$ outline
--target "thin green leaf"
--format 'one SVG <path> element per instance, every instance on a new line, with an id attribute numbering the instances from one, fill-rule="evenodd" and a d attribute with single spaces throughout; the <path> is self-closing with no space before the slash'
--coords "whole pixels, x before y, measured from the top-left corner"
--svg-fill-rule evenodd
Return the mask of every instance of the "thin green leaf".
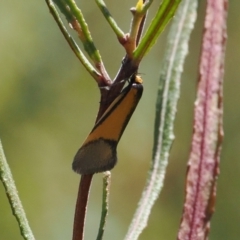
<path id="1" fill-rule="evenodd" d="M 133 58 L 136 63 L 139 63 L 143 57 L 151 48 L 155 42 L 162 31 L 163 31 L 170 20 L 174 15 L 181 0 L 164 0 L 161 5 L 160 5 L 156 15 L 153 19 L 148 28 L 147 31 L 140 42 L 138 46 L 133 53 Z"/>
<path id="2" fill-rule="evenodd" d="M 125 36 L 124 32 L 119 28 L 116 22 L 110 13 L 104 1 L 102 0 L 95 0 L 97 4 L 104 16 L 108 22 L 112 29 L 115 33 L 118 39 L 123 39 Z"/>
<path id="3" fill-rule="evenodd" d="M 103 180 L 103 189 L 102 194 L 103 192 L 102 199 L 102 211 L 100 223 L 97 239 L 98 240 L 102 240 L 105 228 L 106 222 L 106 218 L 108 213 L 109 195 L 111 176 L 111 175 L 110 171 L 108 171 L 104 173 Z"/>
<path id="4" fill-rule="evenodd" d="M 13 214 L 15 217 L 18 223 L 22 237 L 26 240 L 33 240 L 35 239 L 28 223 L 28 221 L 19 197 L 18 194 L 11 172 L 4 153 L 1 141 L 0 142 L 0 180 L 1 180 L 3 184 L 12 209 Z"/>
<path id="5" fill-rule="evenodd" d="M 95 70 L 95 69 L 88 60 L 80 49 L 77 44 L 68 32 L 63 23 L 56 9 L 54 4 L 53 4 L 52 0 L 46 0 L 46 2 L 48 6 L 50 11 L 58 25 L 60 29 L 68 43 L 71 48 L 77 57 L 86 69 L 93 77 L 98 83 L 101 75 Z M 64 7 L 62 6 L 64 5 L 60 4 L 57 6 L 61 9 Z"/>
<path id="6" fill-rule="evenodd" d="M 173 127 L 176 111 L 176 107 L 180 89 L 180 77 L 182 72 L 184 60 L 187 54 L 189 37 L 196 19 L 196 14 L 197 0 L 183 0 L 179 7 L 179 8 L 171 26 L 167 41 L 167 45 L 163 65 L 161 69 L 156 109 L 155 129 L 154 130 L 155 134 L 154 139 L 153 158 L 146 183 L 145 188 L 144 189 L 136 211 L 126 237 L 125 240 L 133 240 L 137 239 L 147 224 L 151 209 L 159 194 L 162 188 L 171 145 L 174 138 L 173 131 Z"/>

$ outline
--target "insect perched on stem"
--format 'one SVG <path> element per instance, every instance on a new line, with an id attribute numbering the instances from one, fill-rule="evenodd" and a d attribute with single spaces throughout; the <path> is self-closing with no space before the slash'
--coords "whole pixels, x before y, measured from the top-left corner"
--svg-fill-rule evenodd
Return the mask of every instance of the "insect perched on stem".
<path id="1" fill-rule="evenodd" d="M 122 90 L 122 91 L 115 99 L 106 110 L 102 116 L 95 125 L 81 147 L 76 154 L 73 161 L 72 166 L 74 171 L 80 174 L 92 174 L 105 171 L 110 170 L 114 167 L 117 161 L 117 145 L 133 113 L 142 95 L 143 89 L 142 83 L 142 79 L 138 75 L 134 75 L 131 79 L 129 85 Z"/>

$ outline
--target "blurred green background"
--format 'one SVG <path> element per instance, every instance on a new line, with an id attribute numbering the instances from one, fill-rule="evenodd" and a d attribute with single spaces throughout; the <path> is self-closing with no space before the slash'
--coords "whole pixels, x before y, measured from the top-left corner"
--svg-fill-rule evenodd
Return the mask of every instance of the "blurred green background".
<path id="1" fill-rule="evenodd" d="M 71 239 L 74 209 L 80 176 L 71 171 L 72 158 L 93 126 L 99 103 L 99 92 L 96 85 L 70 49 L 52 17 L 44 1 L 27 1 L 2 1 L 0 12 L 0 137 L 24 207 L 36 239 L 53 240 L 62 240 Z M 110 203 L 110 210 L 104 239 L 123 239 L 134 212 L 144 184 L 151 156 L 156 92 L 160 66 L 165 44 L 166 31 L 153 49 L 144 59 L 139 70 L 144 80 L 145 93 L 122 138 L 118 148 L 119 161 L 117 166 L 112 172 Z M 231 240 L 239 239 L 240 233 L 240 159 L 240 113 L 239 109 L 240 99 L 240 83 L 239 79 L 240 45 L 240 1 L 232 0 L 229 9 L 225 80 L 224 87 L 224 127 L 225 135 L 221 161 L 221 173 L 219 178 L 216 211 L 212 219 L 210 240 L 226 239 Z M 197 69 L 203 21 L 204 3 L 201 3 L 196 27 L 191 37 L 190 48 L 182 78 L 181 97 L 179 101 L 175 132 L 176 137 L 172 150 L 164 188 L 154 207 L 147 228 L 139 239 L 176 239 L 181 216 L 184 194 L 184 181 L 192 131 L 193 110 L 197 77 Z M 124 51 L 93 1 L 82 1 L 81 6 L 97 46 L 101 53 L 107 69 L 112 77 L 114 77 L 124 55 Z M 86 226 L 86 239 L 95 239 L 97 231 L 100 215 L 102 180 L 102 174 L 96 174 L 93 181 Z M 0 240 L 21 239 L 16 221 L 12 214 L 3 186 L 0 183 Z M 128 31 L 131 15 L 128 9 L 135 5 L 135 1 L 123 0 L 125 1 L 106 1 L 112 14 L 124 31 Z M 155 6 L 149 16 L 153 15 Z"/>

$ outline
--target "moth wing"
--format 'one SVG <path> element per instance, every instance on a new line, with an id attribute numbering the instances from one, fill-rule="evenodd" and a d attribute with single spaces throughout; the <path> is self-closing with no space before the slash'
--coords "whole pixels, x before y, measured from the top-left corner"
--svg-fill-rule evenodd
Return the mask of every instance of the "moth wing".
<path id="1" fill-rule="evenodd" d="M 80 174 L 91 174 L 99 172 L 103 172 L 109 170 L 111 170 L 115 165 L 117 161 L 117 155 L 116 150 L 117 142 L 100 138 L 100 139 L 88 143 L 80 148 L 75 156 L 72 166 L 73 170 Z"/>

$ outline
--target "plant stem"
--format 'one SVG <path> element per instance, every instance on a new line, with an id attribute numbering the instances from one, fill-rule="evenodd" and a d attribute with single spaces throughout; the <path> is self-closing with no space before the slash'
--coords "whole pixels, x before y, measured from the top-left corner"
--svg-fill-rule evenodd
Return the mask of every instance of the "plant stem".
<path id="1" fill-rule="evenodd" d="M 89 193 L 90 188 L 93 175 L 82 175 L 81 178 L 79 186 L 79 190 L 78 192 L 76 205 L 73 230 L 73 235 L 72 240 L 80 240 L 84 239 L 84 227 L 85 223 L 86 211 Z"/>
<path id="2" fill-rule="evenodd" d="M 182 218 L 178 235 L 178 240 L 203 240 L 208 238 L 210 227 L 210 221 L 215 209 L 215 205 L 217 184 L 217 180 L 219 172 L 220 154 L 223 135 L 222 117 L 223 113 L 223 103 L 222 99 L 225 49 L 226 47 L 226 30 L 228 0 L 207 0 L 205 20 L 202 43 L 202 48 L 199 69 L 199 77 L 197 93 L 197 98 L 195 103 L 194 118 L 194 127 L 191 150 L 189 158 L 185 192 L 186 194 Z"/>
<path id="3" fill-rule="evenodd" d="M 99 86 L 107 86 L 111 85 L 111 80 L 108 74 L 102 61 L 101 56 L 99 52 L 96 48 L 93 41 L 87 24 L 83 16 L 81 11 L 73 0 L 46 0 L 48 6 L 53 16 L 57 23 L 65 38 L 76 55 L 84 66 L 93 77 L 97 81 Z M 53 3 L 54 2 L 65 16 L 69 24 L 69 26 L 77 32 L 85 50 L 94 63 L 95 69 L 92 66 L 89 62 L 76 43 L 67 31 L 57 12 L 57 11 Z M 95 68 L 96 68 L 100 73 L 96 72 Z"/>
<path id="4" fill-rule="evenodd" d="M 100 223 L 97 239 L 96 237 L 97 240 L 102 240 L 103 234 L 104 234 L 104 230 L 106 223 L 106 218 L 108 213 L 109 197 L 110 185 L 111 177 L 111 173 L 112 172 L 108 171 L 104 173 L 103 179 L 103 183 L 102 200 L 102 211 Z"/>
<path id="5" fill-rule="evenodd" d="M 76 4 L 74 0 L 65 0 L 64 2 L 70 9 L 70 11 L 74 17 L 78 22 L 80 25 L 80 31 L 78 31 L 79 36 L 83 44 L 84 48 L 94 62 L 97 63 L 102 62 L 101 57 L 93 42 L 90 31 L 89 32 L 88 26 L 81 11 Z M 57 2 L 59 1 L 55 0 L 53 1 Z"/>
<path id="6" fill-rule="evenodd" d="M 140 42 L 137 48 L 134 50 L 133 55 L 133 59 L 136 65 L 138 65 L 143 57 L 150 49 L 155 42 L 162 31 L 163 31 L 167 24 L 174 15 L 181 0 L 164 0 L 160 6 L 155 17 L 153 19 L 144 36 Z"/>
<path id="7" fill-rule="evenodd" d="M 101 74 L 95 70 L 95 69 L 88 60 L 83 53 L 74 40 L 68 32 L 63 23 L 56 9 L 54 4 L 53 4 L 52 0 L 46 0 L 46 2 L 48 6 L 50 11 L 58 25 L 60 29 L 68 43 L 71 48 L 77 57 L 86 69 L 95 80 L 99 83 L 101 80 Z"/>
<path id="8" fill-rule="evenodd" d="M 95 0 L 99 8 L 107 21 L 116 35 L 120 42 L 124 40 L 122 39 L 125 39 L 125 35 L 123 31 L 119 28 L 116 22 L 110 13 L 104 1 L 102 0 Z"/>
<path id="9" fill-rule="evenodd" d="M 151 210 L 162 188 L 167 165 L 170 148 L 174 139 L 173 128 L 176 111 L 176 107 L 180 89 L 180 77 L 182 72 L 184 60 L 187 53 L 189 37 L 196 19 L 196 14 L 197 0 L 183 0 L 179 8 L 171 26 L 167 41 L 167 45 L 163 64 L 160 75 L 158 94 L 156 106 L 156 113 L 154 133 L 155 133 L 154 138 L 153 157 L 148 176 L 145 187 L 144 189 L 136 211 L 126 237 L 125 240 L 133 240 L 137 239 L 147 224 L 147 221 Z"/>
<path id="10" fill-rule="evenodd" d="M 5 157 L 1 141 L 0 142 L 0 178 L 4 186 L 6 193 L 7 196 L 12 209 L 13 214 L 15 217 L 18 223 L 20 230 L 21 234 L 25 240 L 33 240 L 35 239 L 28 223 L 28 221 L 19 197 L 18 194 L 13 178 L 12 174 Z"/>

